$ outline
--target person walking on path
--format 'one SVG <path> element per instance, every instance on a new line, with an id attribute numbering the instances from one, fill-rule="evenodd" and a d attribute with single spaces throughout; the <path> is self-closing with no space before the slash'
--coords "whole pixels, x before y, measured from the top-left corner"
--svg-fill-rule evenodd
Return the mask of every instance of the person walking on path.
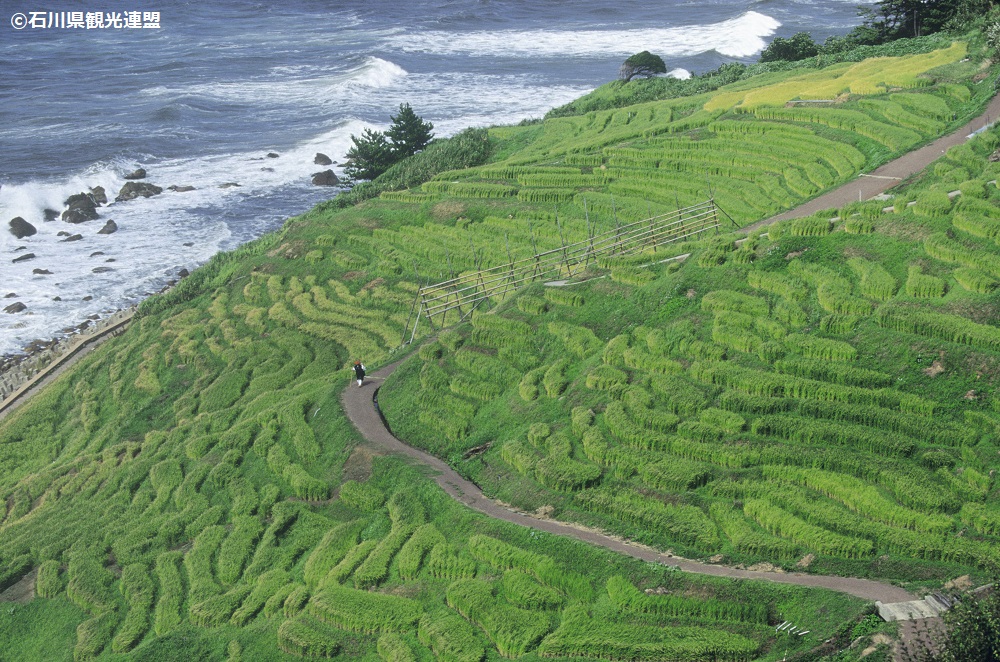
<path id="1" fill-rule="evenodd" d="M 355 360 L 353 368 L 354 370 L 358 385 L 358 387 L 361 387 L 366 373 L 365 371 L 365 367 L 359 360 Z"/>

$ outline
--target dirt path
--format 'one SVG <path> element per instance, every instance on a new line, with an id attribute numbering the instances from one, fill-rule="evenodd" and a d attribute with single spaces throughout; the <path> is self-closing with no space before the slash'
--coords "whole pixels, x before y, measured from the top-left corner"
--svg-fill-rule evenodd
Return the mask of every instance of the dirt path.
<path id="1" fill-rule="evenodd" d="M 907 153 L 883 165 L 870 173 L 862 174 L 855 179 L 790 210 L 746 227 L 743 231 L 749 231 L 776 221 L 809 216 L 824 209 L 839 208 L 859 200 L 868 200 L 884 192 L 909 177 L 921 171 L 947 151 L 950 147 L 964 143 L 972 133 L 979 130 L 1000 119 L 1000 93 L 988 103 L 983 113 L 952 133 L 948 134 L 919 149 Z"/>
<path id="2" fill-rule="evenodd" d="M 557 535 L 570 537 L 642 560 L 676 566 L 687 572 L 740 579 L 754 579 L 834 590 L 868 600 L 890 603 L 912 600 L 916 597 L 896 586 L 867 579 L 744 570 L 698 562 L 673 556 L 596 531 L 553 520 L 539 518 L 507 508 L 486 497 L 476 485 L 463 478 L 439 458 L 407 445 L 393 436 L 384 423 L 375 400 L 379 386 L 402 362 L 396 362 L 373 373 L 363 387 L 358 388 L 353 381 L 344 391 L 341 399 L 346 415 L 369 444 L 382 451 L 403 455 L 433 470 L 435 482 L 449 495 L 472 509 L 491 517 Z"/>

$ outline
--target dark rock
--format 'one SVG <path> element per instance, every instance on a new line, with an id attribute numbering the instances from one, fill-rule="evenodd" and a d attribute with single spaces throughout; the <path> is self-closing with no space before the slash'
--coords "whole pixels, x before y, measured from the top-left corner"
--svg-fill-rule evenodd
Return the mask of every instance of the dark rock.
<path id="1" fill-rule="evenodd" d="M 12 252 L 19 252 L 23 250 L 27 250 L 27 247 L 25 246 L 19 246 L 12 250 Z"/>
<path id="2" fill-rule="evenodd" d="M 92 253 L 91 252 L 90 257 L 100 256 L 103 256 L 105 253 L 102 251 L 96 251 Z"/>
<path id="3" fill-rule="evenodd" d="M 70 236 L 71 233 L 70 233 L 66 231 L 61 231 L 57 233 L 57 236 L 63 237 L 64 236 Z"/>
<path id="4" fill-rule="evenodd" d="M 47 208 L 43 210 L 43 216 L 45 221 L 48 222 L 53 221 L 59 218 L 60 214 L 57 210 L 49 209 Z"/>
<path id="5" fill-rule="evenodd" d="M 182 268 L 178 273 L 178 277 L 180 278 L 184 278 L 190 275 L 190 273 L 186 268 Z"/>
<path id="6" fill-rule="evenodd" d="M 27 253 L 25 254 L 13 259 L 12 262 L 15 263 L 26 261 L 33 259 L 37 256 L 33 253 Z"/>
<path id="7" fill-rule="evenodd" d="M 87 316 L 86 320 L 87 319 L 92 321 L 96 321 L 100 319 L 100 315 L 96 314 L 92 314 L 92 315 Z"/>
<path id="8" fill-rule="evenodd" d="M 57 302 L 61 302 L 62 300 L 63 299 L 59 296 L 56 296 L 52 298 L 52 301 Z"/>
<path id="9" fill-rule="evenodd" d="M 62 220 L 71 223 L 80 223 L 91 220 L 97 219 L 99 215 L 96 210 L 97 204 L 92 194 L 88 193 L 80 193 L 69 197 L 65 202 L 67 208 L 62 214 Z"/>
<path id="10" fill-rule="evenodd" d="M 137 180 L 144 179 L 147 174 L 144 168 L 139 167 L 131 173 L 125 175 L 123 179 L 130 180 Z"/>
<path id="11" fill-rule="evenodd" d="M 109 219 L 101 230 L 99 230 L 97 234 L 104 235 L 108 235 L 113 233 L 117 231 L 118 227 L 115 221 Z"/>
<path id="12" fill-rule="evenodd" d="M 188 247 L 192 247 L 194 244 L 194 242 L 185 242 L 183 245 L 183 246 Z"/>
<path id="13" fill-rule="evenodd" d="M 274 152 L 270 152 L 266 155 L 268 159 L 269 158 L 279 158 L 279 154 L 278 154 Z"/>
<path id="14" fill-rule="evenodd" d="M 18 239 L 22 239 L 36 234 L 37 230 L 33 225 L 26 221 L 21 217 L 16 217 L 9 221 L 9 231 Z"/>
<path id="15" fill-rule="evenodd" d="M 172 185 L 168 187 L 168 189 L 175 192 L 187 192 L 192 191 L 197 189 L 194 186 L 186 185 L 179 186 L 177 185 Z"/>
<path id="16" fill-rule="evenodd" d="M 224 189 L 235 187 L 239 187 L 242 186 L 238 183 L 232 182 L 228 182 L 220 185 L 219 184 L 219 188 Z"/>
<path id="17" fill-rule="evenodd" d="M 127 182 L 122 188 L 116 198 L 116 202 L 129 201 L 139 197 L 149 197 L 162 193 L 163 189 L 150 183 L 140 182 Z"/>
<path id="18" fill-rule="evenodd" d="M 102 205 L 107 204 L 108 200 L 105 189 L 101 186 L 97 186 L 90 189 L 91 194 L 95 202 L 98 206 Z"/>
<path id="19" fill-rule="evenodd" d="M 9 314 L 13 314 L 21 312 L 27 309 L 27 306 L 21 302 L 17 302 L 4 308 L 4 312 Z"/>
<path id="20" fill-rule="evenodd" d="M 332 170 L 329 169 L 322 172 L 312 174 L 312 184 L 319 186 L 336 186 L 340 184 L 340 180 L 339 179 Z"/>
<path id="21" fill-rule="evenodd" d="M 6 294 L 4 298 L 15 298 L 18 296 L 17 294 L 13 292 L 8 292 L 10 293 Z"/>
<path id="22" fill-rule="evenodd" d="M 116 262 L 116 259 L 114 258 L 109 258 L 104 261 L 109 263 L 112 262 Z"/>
<path id="23" fill-rule="evenodd" d="M 260 169 L 260 171 L 265 172 L 274 172 L 274 168 L 268 167 L 264 167 Z"/>
<path id="24" fill-rule="evenodd" d="M 85 301 L 90 301 L 94 298 L 90 295 L 87 295 L 80 300 Z"/>
<path id="25" fill-rule="evenodd" d="M 65 238 L 66 239 L 61 240 L 61 242 L 70 242 L 82 240 L 82 238 L 83 238 L 81 234 L 74 234 L 70 236 Z"/>
<path id="26" fill-rule="evenodd" d="M 316 153 L 314 160 L 314 164 L 325 166 L 332 165 L 333 163 L 332 159 L 326 155 L 322 153 Z"/>
<path id="27" fill-rule="evenodd" d="M 113 271 L 113 268 L 109 267 L 97 267 L 92 269 L 92 273 L 99 274 L 99 273 L 103 273 L 111 271 Z"/>
<path id="28" fill-rule="evenodd" d="M 41 269 L 35 268 L 32 273 L 36 275 L 52 275 L 53 272 L 50 271 L 46 269 Z"/>

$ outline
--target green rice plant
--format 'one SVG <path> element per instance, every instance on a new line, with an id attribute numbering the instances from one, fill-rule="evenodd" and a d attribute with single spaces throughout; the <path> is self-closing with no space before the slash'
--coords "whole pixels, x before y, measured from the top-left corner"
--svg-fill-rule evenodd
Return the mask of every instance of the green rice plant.
<path id="1" fill-rule="evenodd" d="M 633 386 L 623 392 L 621 400 L 632 421 L 648 429 L 664 433 L 674 431 L 680 419 L 672 413 L 653 408 L 653 398 L 651 394 L 638 386 Z M 625 424 L 622 419 L 616 417 L 616 425 L 620 426 Z M 617 411 L 612 415 L 618 417 Z"/>
<path id="2" fill-rule="evenodd" d="M 574 407 L 571 413 L 571 425 L 573 433 L 580 438 L 593 424 L 595 416 L 593 410 L 583 407 Z"/>
<path id="3" fill-rule="evenodd" d="M 291 486 L 294 493 L 299 498 L 311 501 L 321 501 L 327 499 L 329 495 L 329 485 L 324 481 L 311 476 L 299 463 L 291 463 L 284 468 L 281 475 Z"/>
<path id="4" fill-rule="evenodd" d="M 825 236 L 831 232 L 833 224 L 831 220 L 826 218 L 808 217 L 791 220 L 790 231 L 791 236 Z M 803 195 L 804 198 L 808 193 Z"/>
<path id="5" fill-rule="evenodd" d="M 387 632 L 381 635 L 378 640 L 376 649 L 379 656 L 384 662 L 417 662 L 416 656 L 404 638 L 398 633 Z"/>
<path id="6" fill-rule="evenodd" d="M 912 112 L 939 120 L 951 120 L 955 115 L 946 102 L 940 97 L 930 94 L 909 92 L 911 93 L 898 93 L 890 95 L 891 100 L 903 106 Z"/>
<path id="7" fill-rule="evenodd" d="M 366 634 L 372 634 L 389 631 L 406 632 L 416 625 L 423 613 L 420 603 L 410 599 L 397 596 L 354 589 L 334 584 L 330 584 L 318 591 L 309 602 L 308 608 L 309 614 L 330 625 L 350 631 Z"/>
<path id="8" fill-rule="evenodd" d="M 589 328 L 560 322 L 550 322 L 547 326 L 548 332 L 561 340 L 569 351 L 580 358 L 584 358 L 600 350 L 604 344 Z"/>
<path id="9" fill-rule="evenodd" d="M 104 568 L 103 564 L 97 557 L 93 551 L 87 551 L 80 549 L 74 549 L 70 554 L 68 569 L 68 583 L 66 592 L 71 601 L 85 611 L 95 614 L 112 609 L 116 606 L 112 586 L 115 577 Z"/>
<path id="10" fill-rule="evenodd" d="M 746 427 L 746 422 L 744 418 L 735 413 L 714 407 L 710 407 L 701 411 L 699 415 L 700 421 L 717 428 L 727 434 L 734 435 L 739 434 Z"/>
<path id="11" fill-rule="evenodd" d="M 613 281 L 628 285 L 639 287 L 643 286 L 656 280 L 656 274 L 648 269 L 642 269 L 634 267 L 623 266 L 610 269 L 610 274 Z"/>
<path id="12" fill-rule="evenodd" d="M 239 585 L 222 594 L 210 597 L 203 601 L 192 605 L 189 611 L 189 619 L 191 623 L 199 627 L 213 627 L 225 624 L 231 618 L 233 614 L 250 592 L 251 588 L 245 585 Z"/>
<path id="13" fill-rule="evenodd" d="M 480 662 L 486 654 L 486 648 L 477 636 L 472 625 L 459 615 L 451 611 L 443 611 L 438 613 L 424 615 L 419 621 L 418 636 L 421 643 L 430 648 L 438 659 L 460 662 Z"/>
<path id="14" fill-rule="evenodd" d="M 830 443 L 848 446 L 879 455 L 900 456 L 910 456 L 917 446 L 914 441 L 906 436 L 860 425 L 833 421 L 809 420 L 791 416 L 770 415 L 761 417 L 753 421 L 750 429 L 754 434 L 772 436 L 803 444 L 817 445 Z"/>
<path id="15" fill-rule="evenodd" d="M 415 528 L 411 525 L 394 525 L 388 535 L 381 540 L 354 573 L 354 583 L 356 587 L 362 589 L 376 586 L 384 581 L 388 574 L 390 564 L 395 556 L 412 534 Z"/>
<path id="16" fill-rule="evenodd" d="M 853 476 L 811 468 L 765 465 L 762 469 L 764 477 L 770 481 L 784 481 L 807 487 L 845 505 L 851 510 L 871 519 L 893 526 L 934 534 L 945 534 L 954 528 L 953 518 L 945 515 L 921 513 L 904 507 L 887 498 L 874 486 Z"/>
<path id="17" fill-rule="evenodd" d="M 1000 284 L 1000 282 L 979 270 L 968 267 L 957 267 L 952 271 L 952 275 L 955 279 L 964 289 L 981 294 L 991 294 Z"/>
<path id="18" fill-rule="evenodd" d="M 446 597 L 448 605 L 484 630 L 502 656 L 510 658 L 520 657 L 536 646 L 550 629 L 549 619 L 539 618 L 537 613 L 505 604 L 494 596 L 491 584 L 475 579 L 457 580 L 447 588 Z"/>
<path id="19" fill-rule="evenodd" d="M 569 384 L 565 374 L 570 364 L 567 359 L 560 359 L 555 362 L 545 370 L 542 382 L 547 395 L 551 398 L 555 398 L 559 397 Z"/>
<path id="20" fill-rule="evenodd" d="M 39 565 L 38 572 L 35 583 L 35 591 L 37 596 L 43 598 L 53 598 L 62 593 L 65 587 L 63 579 L 60 575 L 60 564 L 58 560 L 50 559 L 43 562 Z"/>
<path id="21" fill-rule="evenodd" d="M 714 290 L 703 296 L 700 308 L 705 311 L 714 312 L 724 311 L 742 313 L 755 317 L 766 317 L 769 311 L 767 301 L 758 297 L 747 295 L 731 290 Z"/>
<path id="22" fill-rule="evenodd" d="M 184 600 L 184 588 L 178 566 L 183 557 L 182 552 L 172 551 L 160 553 L 157 557 L 155 565 L 159 589 L 159 594 L 154 613 L 154 630 L 157 636 L 163 636 L 179 626 L 182 619 L 180 611 Z"/>
<path id="23" fill-rule="evenodd" d="M 308 588 L 315 588 L 328 572 L 345 557 L 349 550 L 358 543 L 360 533 L 364 522 L 352 521 L 340 524 L 331 528 L 313 549 L 307 558 L 304 569 L 304 580 Z"/>
<path id="24" fill-rule="evenodd" d="M 376 512 L 382 508 L 386 497 L 383 491 L 369 483 L 362 483 L 352 480 L 348 480 L 341 484 L 339 493 L 340 499 L 349 505 L 364 512 Z"/>
<path id="25" fill-rule="evenodd" d="M 523 295 L 517 298 L 516 303 L 519 310 L 530 315 L 540 315 L 546 312 L 548 305 L 545 299 L 530 295 Z"/>
<path id="26" fill-rule="evenodd" d="M 191 604 L 199 603 L 212 596 L 218 594 L 221 590 L 212 573 L 212 560 L 217 550 L 221 545 L 226 533 L 225 527 L 216 525 L 207 527 L 195 538 L 193 546 L 184 557 L 184 563 L 187 573 L 189 588 L 189 600 Z"/>
<path id="27" fill-rule="evenodd" d="M 719 502 L 715 502 L 710 505 L 709 511 L 712 517 L 719 526 L 723 533 L 732 543 L 735 548 L 742 552 L 774 559 L 791 559 L 801 557 L 800 548 L 792 542 L 757 529 L 748 521 L 741 510 Z"/>
<path id="28" fill-rule="evenodd" d="M 269 619 L 277 614 L 282 613 L 284 603 L 295 590 L 302 585 L 291 582 L 275 591 L 265 602 L 262 612 L 264 617 Z"/>
<path id="29" fill-rule="evenodd" d="M 752 498 L 744 501 L 744 511 L 766 530 L 773 534 L 790 540 L 795 543 L 827 555 L 848 558 L 865 558 L 873 555 L 874 547 L 870 540 L 842 535 L 808 523 L 785 510 L 760 499 Z"/>
<path id="30" fill-rule="evenodd" d="M 443 348 L 441 344 L 435 341 L 422 345 L 418 351 L 418 355 L 422 361 L 429 362 L 439 360 L 443 353 Z"/>
<path id="31" fill-rule="evenodd" d="M 993 350 L 1000 349 L 1000 329 L 989 325 L 979 324 L 960 316 L 936 312 L 884 307 L 876 314 L 876 320 L 881 327 L 947 341 L 979 348 Z"/>
<path id="32" fill-rule="evenodd" d="M 613 660 L 633 660 L 640 662 L 659 660 L 715 660 L 719 662 L 735 662 L 754 658 L 760 646 L 755 640 L 714 627 L 673 626 L 668 628 L 610 621 L 602 618 L 591 618 L 585 605 L 572 605 L 564 609 L 559 627 L 544 639 L 538 649 L 540 657 L 585 657 Z"/>
<path id="33" fill-rule="evenodd" d="M 968 87 L 962 84 L 942 83 L 938 86 L 944 93 L 957 100 L 963 103 L 968 102 L 971 98 L 971 93 Z"/>
<path id="34" fill-rule="evenodd" d="M 476 570 L 476 563 L 474 559 L 458 551 L 455 547 L 446 543 L 438 543 L 432 548 L 427 560 L 426 569 L 431 576 L 441 579 L 460 579 L 474 577 Z"/>
<path id="35" fill-rule="evenodd" d="M 284 587 L 289 585 L 287 572 L 280 568 L 272 568 L 257 578 L 250 593 L 239 607 L 232 614 L 230 621 L 233 625 L 240 627 L 244 626 L 262 610 L 268 600 Z"/>
<path id="36" fill-rule="evenodd" d="M 926 217 L 939 217 L 948 215 L 952 208 L 952 201 L 946 193 L 931 190 L 927 190 L 920 193 L 912 210 L 916 215 Z"/>
<path id="37" fill-rule="evenodd" d="M 704 551 L 715 551 L 720 543 L 716 527 L 700 508 L 692 506 L 667 504 L 661 501 L 649 498 L 628 490 L 587 490 L 576 495 L 575 500 L 578 504 L 590 510 L 608 515 L 651 530 L 656 533 L 689 545 Z"/>
<path id="38" fill-rule="evenodd" d="M 520 381 L 518 389 L 519 394 L 522 399 L 529 402 L 538 398 L 539 394 L 539 390 L 538 386 L 545 374 L 547 374 L 547 368 L 541 367 L 526 372 Z"/>
<path id="39" fill-rule="evenodd" d="M 439 335 L 438 339 L 441 344 L 450 351 L 454 352 L 459 348 L 464 340 L 464 337 L 457 331 L 453 329 L 449 329 L 441 332 Z"/>
<path id="40" fill-rule="evenodd" d="M 852 258 L 847 261 L 849 266 L 859 278 L 859 289 L 863 295 L 880 301 L 886 301 L 894 296 L 898 287 L 896 280 L 880 264 L 859 258 Z"/>
<path id="41" fill-rule="evenodd" d="M 800 328 L 805 326 L 808 321 L 808 318 L 804 310 L 797 303 L 783 298 L 776 303 L 772 312 L 772 316 L 777 320 L 793 328 Z"/>
<path id="42" fill-rule="evenodd" d="M 792 352 L 811 359 L 847 362 L 853 361 L 857 356 L 857 350 L 851 345 L 842 341 L 820 338 L 815 336 L 802 334 L 791 334 L 784 339 L 785 347 Z"/>
<path id="43" fill-rule="evenodd" d="M 500 590 L 503 596 L 510 604 L 523 609 L 534 610 L 543 610 L 559 608 L 565 601 L 564 596 L 556 590 L 542 584 L 526 573 L 514 570 L 504 574 L 500 584 Z"/>
<path id="44" fill-rule="evenodd" d="M 963 199 L 983 199 L 987 197 L 987 183 L 982 180 L 969 180 L 962 182 L 959 186 L 959 191 L 962 193 Z"/>
<path id="45" fill-rule="evenodd" d="M 682 492 L 689 489 L 695 489 L 706 484 L 715 476 L 711 467 L 676 456 L 671 456 L 667 459 L 653 462 L 643 461 L 636 462 L 636 469 L 643 483 L 657 489 L 674 492 Z"/>
<path id="46" fill-rule="evenodd" d="M 936 233 L 927 237 L 924 242 L 925 251 L 934 258 L 947 262 L 954 262 L 972 268 L 977 268 L 994 277 L 1000 277 L 1000 257 L 991 253 L 969 249 L 957 242 L 951 240 L 943 233 Z"/>
<path id="47" fill-rule="evenodd" d="M 848 386 L 856 386 L 870 388 L 879 388 L 892 386 L 894 378 L 888 374 L 864 368 L 860 368 L 826 360 L 802 358 L 789 358 L 775 363 L 774 367 L 778 372 L 821 381 L 825 381 Z"/>
<path id="48" fill-rule="evenodd" d="M 356 570 L 369 555 L 379 542 L 376 540 L 363 540 L 348 550 L 344 557 L 317 583 L 320 589 L 330 585 L 342 583 Z"/>
<path id="49" fill-rule="evenodd" d="M 678 374 L 683 371 L 683 366 L 676 361 L 642 350 L 638 345 L 624 350 L 622 354 L 622 358 L 625 365 L 630 368 L 663 375 Z"/>
<path id="50" fill-rule="evenodd" d="M 444 391 L 448 389 L 450 385 L 450 378 L 448 374 L 445 370 L 435 363 L 429 362 L 421 366 L 420 375 L 419 379 L 422 388 L 429 391 Z"/>
<path id="51" fill-rule="evenodd" d="M 593 369 L 587 376 L 586 381 L 587 388 L 608 391 L 619 389 L 628 383 L 628 376 L 622 371 L 611 366 L 602 364 Z"/>
<path id="52" fill-rule="evenodd" d="M 297 583 L 285 599 L 282 606 L 282 612 L 286 618 L 293 618 L 302 612 L 310 598 L 310 591 L 303 585 Z"/>
<path id="53" fill-rule="evenodd" d="M 654 394 L 661 400 L 660 404 L 668 411 L 681 416 L 693 416 L 708 405 L 709 399 L 705 392 L 696 384 L 682 376 L 652 375 L 649 381 L 650 387 Z"/>
<path id="54" fill-rule="evenodd" d="M 230 533 L 223 542 L 219 550 L 217 564 L 218 569 L 217 577 L 224 585 L 232 585 L 240 578 L 245 564 L 249 561 L 258 540 L 264 528 L 259 519 L 251 516 L 233 517 L 233 527 Z"/>
<path id="55" fill-rule="evenodd" d="M 118 621 L 118 614 L 113 610 L 107 610 L 99 613 L 93 617 L 80 623 L 76 629 L 77 641 L 73 650 L 73 657 L 74 661 L 88 660 L 97 657 L 111 641 Z"/>
<path id="56" fill-rule="evenodd" d="M 121 587 L 128 606 L 128 611 L 112 642 L 112 650 L 117 653 L 123 653 L 132 649 L 143 637 L 150 627 L 150 612 L 153 606 L 154 594 L 154 586 L 145 566 L 138 564 L 132 564 L 123 569 L 121 580 Z"/>
<path id="57" fill-rule="evenodd" d="M 960 518 L 963 523 L 971 527 L 980 534 L 994 536 L 1000 534 L 1000 509 L 996 508 L 994 504 L 986 504 L 971 502 L 966 502 L 962 507 L 960 514 Z"/>
<path id="58" fill-rule="evenodd" d="M 738 413 L 755 414 L 771 414 L 786 411 L 790 408 L 789 402 L 782 398 L 776 398 L 746 395 L 737 391 L 726 391 L 719 397 L 719 406 L 724 409 Z"/>
<path id="59" fill-rule="evenodd" d="M 649 595 L 642 592 L 629 581 L 620 575 L 614 575 L 607 580 L 606 589 L 611 602 L 619 612 L 649 614 L 669 618 L 680 618 L 685 617 L 715 621 L 739 621 L 768 625 L 769 609 L 766 603 L 746 603 L 734 601 L 722 601 L 715 598 L 702 599 L 670 594 Z"/>
<path id="60" fill-rule="evenodd" d="M 284 621 L 279 627 L 277 633 L 278 647 L 286 653 L 303 657 L 335 657 L 340 651 L 345 637 L 343 633 L 335 629 L 328 627 L 307 615 L 301 615 Z"/>
<path id="61" fill-rule="evenodd" d="M 650 430 L 641 425 L 636 425 L 626 411 L 621 402 L 610 402 L 604 413 L 604 421 L 610 431 L 617 439 L 631 448 L 643 450 L 666 450 L 669 446 L 669 439 L 662 433 Z"/>
<path id="62" fill-rule="evenodd" d="M 906 293 L 910 296 L 917 298 L 939 298 L 945 295 L 945 284 L 944 280 L 930 275 L 923 274 L 920 266 L 916 265 L 911 265 L 908 270 L 908 278 L 905 287 Z"/>
<path id="63" fill-rule="evenodd" d="M 397 558 L 400 577 L 405 580 L 415 579 L 425 558 L 434 547 L 445 542 L 445 538 L 433 524 L 427 523 L 417 528 L 400 550 Z"/>
<path id="64" fill-rule="evenodd" d="M 553 561 L 551 557 L 524 550 L 491 537 L 480 535 L 475 535 L 469 538 L 467 549 L 475 558 L 499 570 L 521 570 L 529 573 L 546 585 L 579 600 L 592 600 L 592 589 L 589 579 L 585 576 L 562 567 Z"/>
<path id="65" fill-rule="evenodd" d="M 849 335 L 853 333 L 861 320 L 859 316 L 849 315 L 832 314 L 821 317 L 820 321 L 820 330 L 826 333 L 837 335 Z"/>
<path id="66" fill-rule="evenodd" d="M 584 300 L 583 296 L 570 290 L 563 288 L 550 287 L 545 289 L 544 293 L 544 297 L 546 301 L 560 305 L 564 305 L 572 307 L 580 307 L 584 305 Z"/>
<path id="67" fill-rule="evenodd" d="M 421 188 L 425 193 L 438 194 L 446 194 L 452 197 L 458 197 L 484 199 L 496 199 L 514 196 L 518 194 L 518 188 L 499 184 L 493 184 L 478 182 L 468 183 L 462 182 L 430 181 L 422 184 Z"/>

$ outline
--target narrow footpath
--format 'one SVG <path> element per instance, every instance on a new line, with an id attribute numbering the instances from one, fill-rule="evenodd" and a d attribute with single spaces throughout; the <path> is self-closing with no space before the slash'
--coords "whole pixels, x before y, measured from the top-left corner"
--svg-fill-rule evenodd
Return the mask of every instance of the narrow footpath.
<path id="1" fill-rule="evenodd" d="M 398 361 L 370 374 L 364 386 L 358 388 L 353 381 L 343 392 L 341 400 L 347 416 L 371 447 L 384 452 L 403 455 L 434 471 L 433 479 L 450 496 L 474 510 L 490 517 L 557 535 L 573 538 L 642 560 L 675 566 L 686 572 L 739 579 L 754 579 L 834 590 L 868 600 L 888 603 L 909 601 L 917 598 L 906 591 L 890 584 L 865 579 L 790 573 L 754 571 L 698 562 L 662 553 L 643 545 L 633 544 L 596 531 L 549 519 L 543 519 L 505 507 L 486 497 L 475 484 L 463 478 L 442 460 L 402 442 L 388 430 L 377 407 L 376 397 L 379 386 L 402 362 Z"/>

